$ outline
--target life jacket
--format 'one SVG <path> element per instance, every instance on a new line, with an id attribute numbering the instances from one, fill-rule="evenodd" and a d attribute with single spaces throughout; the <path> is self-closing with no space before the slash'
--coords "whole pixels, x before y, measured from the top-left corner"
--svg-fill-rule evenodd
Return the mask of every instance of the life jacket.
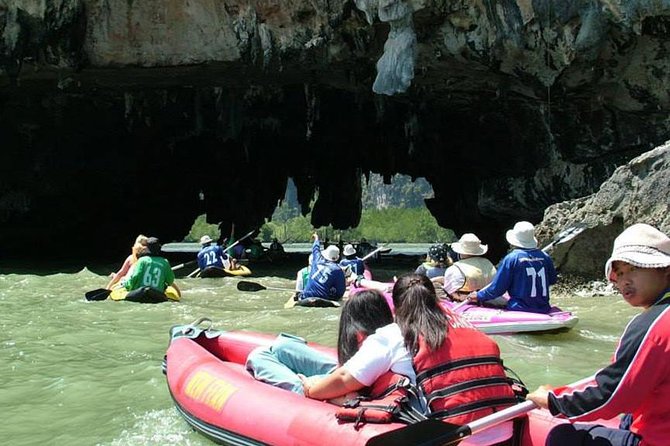
<path id="1" fill-rule="evenodd" d="M 494 341 L 457 316 L 447 312 L 449 327 L 447 336 L 442 346 L 436 351 L 430 351 L 422 337 L 419 338 L 419 349 L 412 362 L 417 373 L 417 384 L 425 396 L 429 411 L 428 416 L 457 424 L 463 424 L 492 413 L 517 402 L 510 380 L 505 374 L 498 346 Z"/>
<path id="2" fill-rule="evenodd" d="M 461 272 L 465 278 L 465 284 L 457 291 L 466 292 L 478 291 L 491 283 L 496 272 L 495 266 L 487 259 L 482 257 L 471 257 L 459 261 L 454 264 Z"/>
<path id="3" fill-rule="evenodd" d="M 408 394 L 415 392 L 414 387 L 406 376 L 389 371 L 381 376 L 359 396 L 344 403 L 336 412 L 336 418 L 342 422 L 355 422 L 354 427 L 357 431 L 364 423 L 389 423 L 396 421 L 416 422 L 421 418 L 421 414 L 415 415 L 420 418 L 411 418 L 413 410 L 409 406 Z"/>

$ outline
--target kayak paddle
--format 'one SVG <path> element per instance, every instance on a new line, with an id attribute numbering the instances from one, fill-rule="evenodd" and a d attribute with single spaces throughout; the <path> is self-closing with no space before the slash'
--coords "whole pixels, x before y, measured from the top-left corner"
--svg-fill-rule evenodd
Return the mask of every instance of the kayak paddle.
<path id="1" fill-rule="evenodd" d="M 239 291 L 250 292 L 254 292 L 258 291 L 267 290 L 290 291 L 294 292 L 297 290 L 287 288 L 275 287 L 268 287 L 258 283 L 247 281 L 241 280 L 237 282 L 237 288 Z M 295 305 L 295 301 L 293 296 L 291 296 L 284 305 L 285 309 L 291 308 Z"/>
<path id="2" fill-rule="evenodd" d="M 279 287 L 267 286 L 254 282 L 241 280 L 237 282 L 237 288 L 239 291 L 252 292 L 267 290 L 290 291 L 294 293 L 297 291 L 293 289 Z M 329 301 L 328 299 L 308 298 L 305 300 L 311 300 L 307 306 L 316 306 L 323 307 L 327 306 L 332 307 L 339 307 L 341 303 L 334 301 Z M 285 310 L 300 304 L 295 300 L 293 295 L 291 295 L 284 305 Z"/>
<path id="3" fill-rule="evenodd" d="M 178 270 L 187 266 L 189 266 L 196 263 L 197 261 L 198 260 L 193 260 L 191 261 L 190 261 L 173 266 L 171 269 L 174 271 Z"/>
<path id="4" fill-rule="evenodd" d="M 538 407 L 533 401 L 527 400 L 520 403 L 470 422 L 463 425 L 457 425 L 434 419 L 429 419 L 372 437 L 366 442 L 366 446 L 456 446 L 465 438 L 492 427 L 525 414 Z M 587 382 L 591 382 L 591 378 L 585 378 L 577 382 L 556 388 L 553 391 L 559 391 L 568 388 L 578 388 Z"/>
<path id="5" fill-rule="evenodd" d="M 292 291 L 292 292 L 296 291 L 293 289 L 280 287 L 266 286 L 259 283 L 241 280 L 237 282 L 237 288 L 239 291 L 250 292 L 254 292 L 266 290 Z"/>
<path id="6" fill-rule="evenodd" d="M 111 293 L 112 290 L 104 288 L 100 288 L 95 290 L 89 291 L 85 293 L 85 297 L 87 301 L 101 301 L 107 299 Z"/>
<path id="7" fill-rule="evenodd" d="M 361 260 L 364 261 L 370 258 L 376 254 L 378 252 L 387 248 L 384 246 L 379 246 L 374 250 L 363 257 Z"/>
<path id="8" fill-rule="evenodd" d="M 457 425 L 434 419 L 429 419 L 373 437 L 366 442 L 366 446 L 456 446 L 464 439 L 476 433 L 522 415 L 536 408 L 535 402 L 526 401 L 463 425 Z"/>
<path id="9" fill-rule="evenodd" d="M 542 251 L 547 252 L 552 249 L 555 245 L 567 242 L 577 236 L 587 228 L 586 223 L 580 222 L 568 227 L 553 237 L 552 242 L 543 248 L 542 247 Z"/>

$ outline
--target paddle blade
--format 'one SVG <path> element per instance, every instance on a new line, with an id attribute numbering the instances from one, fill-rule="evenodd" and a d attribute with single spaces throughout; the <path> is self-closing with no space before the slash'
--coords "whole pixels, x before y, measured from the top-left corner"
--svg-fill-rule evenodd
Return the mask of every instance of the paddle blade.
<path id="1" fill-rule="evenodd" d="M 98 289 L 86 292 L 85 295 L 86 300 L 91 301 L 99 301 L 106 300 L 109 296 L 111 292 L 111 290 L 101 288 L 99 289 Z"/>
<path id="2" fill-rule="evenodd" d="M 447 423 L 433 419 L 429 419 L 402 428 L 387 432 L 371 438 L 366 442 L 366 446 L 420 446 L 457 445 L 462 439 L 470 434 L 467 425 L 461 426 Z"/>
<path id="3" fill-rule="evenodd" d="M 292 296 L 285 302 L 284 307 L 284 309 L 288 309 L 292 308 L 296 305 L 297 301 L 295 300 L 294 296 Z"/>
<path id="4" fill-rule="evenodd" d="M 541 249 L 545 252 L 549 252 L 556 245 L 564 243 L 572 239 L 583 232 L 587 227 L 585 223 L 580 222 L 573 225 L 565 229 L 558 234 L 553 238 L 553 241 L 543 248 Z"/>
<path id="5" fill-rule="evenodd" d="M 237 288 L 239 291 L 250 292 L 254 292 L 264 290 L 268 289 L 266 287 L 258 283 L 246 281 L 239 281 L 237 284 Z"/>
<path id="6" fill-rule="evenodd" d="M 563 243 L 570 240 L 578 235 L 582 232 L 587 228 L 586 224 L 580 222 L 574 225 L 569 227 L 562 231 L 553 238 L 553 244 Z"/>

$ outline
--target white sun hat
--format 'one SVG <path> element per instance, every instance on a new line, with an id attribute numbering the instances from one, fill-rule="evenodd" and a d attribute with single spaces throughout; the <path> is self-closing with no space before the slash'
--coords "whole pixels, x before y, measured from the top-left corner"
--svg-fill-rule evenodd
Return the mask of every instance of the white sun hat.
<path id="1" fill-rule="evenodd" d="M 453 251 L 459 254 L 476 256 L 485 254 L 488 249 L 488 245 L 483 245 L 480 240 L 475 234 L 471 233 L 467 233 L 462 235 L 458 241 L 451 244 L 451 247 Z"/>
<path id="2" fill-rule="evenodd" d="M 330 245 L 322 251 L 322 255 L 328 260 L 334 262 L 336 262 L 339 258 L 340 252 L 338 247 L 334 245 Z"/>
<path id="3" fill-rule="evenodd" d="M 201 237 L 200 242 L 201 245 L 205 245 L 205 244 L 213 242 L 213 240 L 209 235 L 205 235 Z"/>
<path id="4" fill-rule="evenodd" d="M 348 256 L 356 254 L 356 251 L 352 244 L 346 244 L 343 250 L 343 254 L 346 256 Z"/>
<path id="5" fill-rule="evenodd" d="M 661 268 L 670 266 L 670 238 L 665 234 L 654 227 L 647 224 L 634 224 L 625 230 L 615 239 L 611 256 L 607 261 L 605 267 L 606 278 L 611 281 L 612 267 L 613 261 L 621 261 L 640 268 Z"/>
<path id="6" fill-rule="evenodd" d="M 506 239 L 512 246 L 529 249 L 537 248 L 537 240 L 535 237 L 535 229 L 534 225 L 526 221 L 516 222 L 513 229 L 506 231 Z"/>

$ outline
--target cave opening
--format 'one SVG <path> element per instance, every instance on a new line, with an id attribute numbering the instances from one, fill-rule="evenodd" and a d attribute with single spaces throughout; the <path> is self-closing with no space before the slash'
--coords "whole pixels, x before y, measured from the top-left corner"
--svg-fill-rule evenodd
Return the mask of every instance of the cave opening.
<path id="1" fill-rule="evenodd" d="M 2 163 L 4 167 L 0 205 L 0 236 L 6 255 L 21 256 L 26 250 L 17 240 L 28 240 L 49 248 L 45 256 L 91 255 L 90 240 L 96 240 L 96 256 L 123 252 L 136 233 L 153 233 L 165 240 L 175 240 L 187 233 L 196 216 L 206 213 L 209 222 L 221 222 L 221 230 L 228 233 L 233 223 L 238 234 L 258 227 L 271 216 L 285 193 L 289 177 L 294 181 L 302 214 L 311 213 L 312 226 L 345 229 L 357 226 L 361 216 L 361 200 L 365 179 L 375 173 L 388 182 L 397 174 L 426 179 L 434 193 L 424 203 L 441 226 L 459 233 L 476 232 L 483 240 L 502 241 L 504 229 L 518 219 L 540 222 L 545 205 L 592 191 L 615 166 L 617 154 L 604 163 L 599 155 L 587 162 L 573 151 L 580 136 L 566 123 L 569 112 L 554 104 L 551 130 L 546 109 L 522 96 L 492 92 L 436 94 L 429 90 L 391 97 L 315 83 L 250 85 L 243 87 L 202 85 L 152 86 L 131 75 L 103 88 L 98 82 L 71 84 L 61 89 L 44 88 L 44 82 L 27 83 L 4 93 L 1 112 L 3 136 Z M 152 76 L 169 76 L 170 70 L 158 70 Z M 581 177 L 582 185 L 571 182 L 570 175 Z"/>

